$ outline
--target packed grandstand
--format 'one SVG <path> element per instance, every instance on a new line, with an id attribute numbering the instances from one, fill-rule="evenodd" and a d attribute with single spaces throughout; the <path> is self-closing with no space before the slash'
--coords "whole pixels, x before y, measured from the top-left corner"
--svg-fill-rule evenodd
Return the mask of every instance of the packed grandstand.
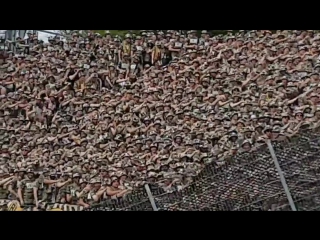
<path id="1" fill-rule="evenodd" d="M 164 192 L 181 191 L 191 184 L 193 180 L 208 164 L 225 165 L 228 159 L 237 154 L 255 151 L 268 140 L 286 142 L 302 129 L 313 129 L 319 127 L 320 119 L 319 91 L 319 50 L 320 34 L 312 30 L 282 30 L 272 32 L 268 30 L 242 30 L 221 35 L 213 35 L 207 31 L 190 30 L 186 32 L 176 31 L 141 30 L 137 33 L 129 32 L 123 36 L 112 35 L 108 30 L 103 35 L 90 30 L 86 36 L 75 33 L 68 38 L 51 37 L 46 44 L 31 33 L 24 39 L 17 38 L 15 43 L 5 43 L 15 45 L 15 52 L 6 51 L 0 67 L 0 143 L 1 147 L 0 170 L 0 199 L 5 207 L 9 201 L 9 209 L 39 210 L 53 208 L 80 210 L 87 209 L 100 202 L 112 200 L 120 201 L 129 197 L 148 183 L 158 187 Z"/>

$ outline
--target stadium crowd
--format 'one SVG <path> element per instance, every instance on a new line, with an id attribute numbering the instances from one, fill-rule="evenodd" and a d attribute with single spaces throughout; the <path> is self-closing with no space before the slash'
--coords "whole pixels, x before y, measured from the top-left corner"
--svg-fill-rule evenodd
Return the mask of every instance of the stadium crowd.
<path id="1" fill-rule="evenodd" d="M 41 202 L 76 204 L 85 208 L 104 199 L 123 199 L 135 189 L 141 187 L 146 183 L 156 183 L 166 191 L 183 189 L 207 164 L 214 160 L 218 166 L 224 164 L 225 159 L 239 152 L 256 150 L 267 139 L 285 141 L 301 129 L 319 127 L 320 111 L 318 94 L 320 90 L 319 79 L 319 50 L 320 34 L 312 30 L 277 31 L 261 30 L 241 30 L 234 34 L 212 36 L 204 29 L 198 37 L 196 29 L 183 33 L 174 30 L 162 31 L 141 30 L 139 34 L 127 33 L 125 37 L 113 36 L 108 32 L 103 36 L 92 31 L 85 37 L 74 34 L 66 40 L 55 37 L 44 43 L 38 40 L 36 35 L 28 34 L 28 39 L 17 39 L 17 50 L 20 54 L 8 53 L 0 67 L 0 144 L 1 148 L 0 165 L 0 199 L 17 200 L 23 206 L 39 208 Z"/>

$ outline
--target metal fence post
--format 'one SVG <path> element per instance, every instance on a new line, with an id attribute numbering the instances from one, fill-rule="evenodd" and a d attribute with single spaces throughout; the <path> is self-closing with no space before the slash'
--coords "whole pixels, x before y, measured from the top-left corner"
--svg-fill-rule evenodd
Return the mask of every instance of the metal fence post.
<path id="1" fill-rule="evenodd" d="M 146 190 L 148 197 L 153 209 L 153 211 L 158 211 L 158 209 L 155 202 L 154 198 L 151 192 L 150 188 L 148 184 L 144 184 L 146 185 L 144 186 Z"/>
<path id="2" fill-rule="evenodd" d="M 292 211 L 297 211 L 296 207 L 293 200 L 292 196 L 289 189 L 282 171 L 278 161 L 273 147 L 270 140 L 267 140 L 267 143 L 269 151 L 274 162 L 278 173 L 280 177 L 281 182 L 285 192 L 290 205 Z"/>

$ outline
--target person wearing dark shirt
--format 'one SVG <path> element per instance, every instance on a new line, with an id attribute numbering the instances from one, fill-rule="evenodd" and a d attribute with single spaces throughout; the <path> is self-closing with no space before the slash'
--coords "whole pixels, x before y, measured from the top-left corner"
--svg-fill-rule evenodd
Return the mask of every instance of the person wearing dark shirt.
<path id="1" fill-rule="evenodd" d="M 150 42 L 150 43 L 147 44 L 147 48 L 144 50 L 142 56 L 143 54 L 143 64 L 144 66 L 148 64 L 149 65 L 151 66 L 152 64 L 152 55 L 151 57 L 153 46 L 154 48 L 154 44 Z"/>
<path id="2" fill-rule="evenodd" d="M 165 48 L 165 53 L 163 54 L 162 61 L 162 66 L 165 66 L 169 64 L 172 60 L 171 52 L 167 49 L 169 48 Z"/>

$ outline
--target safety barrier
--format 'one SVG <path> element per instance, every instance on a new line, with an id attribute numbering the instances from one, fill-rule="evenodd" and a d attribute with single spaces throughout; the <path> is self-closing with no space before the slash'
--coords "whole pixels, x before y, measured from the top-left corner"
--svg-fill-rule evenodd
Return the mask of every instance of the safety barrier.
<path id="1" fill-rule="evenodd" d="M 166 192 L 155 184 L 150 184 L 133 192 L 124 199 L 108 200 L 85 209 L 77 205 L 43 203 L 42 208 L 48 211 L 54 208 L 59 208 L 64 211 L 315 211 L 320 210 L 320 130 L 304 130 L 295 137 L 286 142 L 268 142 L 260 147 L 257 151 L 238 154 L 225 160 L 225 165 L 218 166 L 214 160 L 197 176 L 193 178 L 193 183 L 181 191 Z M 0 206 L 6 206 L 11 200 L 0 199 Z"/>
<path id="2" fill-rule="evenodd" d="M 271 211 L 312 211 L 320 209 L 320 193 L 319 189 L 320 175 L 320 130 L 304 130 L 287 142 L 270 142 L 260 147 L 258 151 L 247 153 L 240 153 L 226 160 L 224 166 L 217 166 L 214 161 L 209 165 L 196 177 L 191 185 L 181 191 L 166 193 L 160 188 L 156 186 L 150 186 L 151 194 L 149 198 L 145 189 L 141 189 L 139 193 L 134 193 L 128 199 L 111 202 L 105 202 L 84 211 L 154 211 Z"/>

